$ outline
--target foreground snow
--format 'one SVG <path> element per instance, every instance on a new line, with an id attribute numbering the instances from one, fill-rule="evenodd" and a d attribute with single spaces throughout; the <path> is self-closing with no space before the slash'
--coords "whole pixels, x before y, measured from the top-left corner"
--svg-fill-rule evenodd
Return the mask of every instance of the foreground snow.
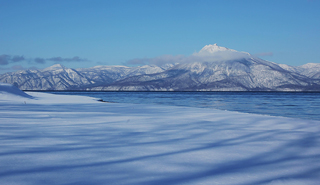
<path id="1" fill-rule="evenodd" d="M 151 105 L 142 105 L 102 103 L 93 98 L 77 96 L 61 96 L 42 93 L 27 93 L 32 97 L 19 95 L 16 90 L 9 92 L 0 87 L 0 184 L 100 184 L 244 184 L 320 184 L 320 122 L 314 121 L 256 115 L 208 109 Z"/>

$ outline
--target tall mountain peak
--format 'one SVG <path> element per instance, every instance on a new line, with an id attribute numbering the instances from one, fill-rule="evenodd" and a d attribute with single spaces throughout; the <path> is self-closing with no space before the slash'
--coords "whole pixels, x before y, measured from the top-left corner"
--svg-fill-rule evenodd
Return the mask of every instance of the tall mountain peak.
<path id="1" fill-rule="evenodd" d="M 202 48 L 199 52 L 200 53 L 214 53 L 220 51 L 236 51 L 225 47 L 219 46 L 215 43 L 215 44 L 212 45 L 212 44 L 207 45 Z"/>

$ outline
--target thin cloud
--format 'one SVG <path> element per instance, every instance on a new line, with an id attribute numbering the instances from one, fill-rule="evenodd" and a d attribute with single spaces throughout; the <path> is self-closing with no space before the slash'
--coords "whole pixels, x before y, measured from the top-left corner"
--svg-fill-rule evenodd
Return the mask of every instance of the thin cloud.
<path id="1" fill-rule="evenodd" d="M 251 57 L 251 55 L 247 53 L 234 51 L 219 51 L 217 52 L 212 53 L 206 52 L 197 52 L 191 55 L 192 56 L 176 55 L 177 56 L 169 55 L 165 55 L 157 57 L 151 58 L 137 58 L 130 60 L 127 61 L 126 64 L 131 65 L 139 65 L 137 64 L 144 65 L 150 65 L 154 64 L 157 65 L 161 65 L 171 63 L 169 64 L 182 63 L 203 62 L 213 62 L 229 60 L 234 60 Z"/>
<path id="2" fill-rule="evenodd" d="M 0 65 L 8 65 L 10 60 L 9 59 L 9 55 L 0 55 Z"/>
<path id="3" fill-rule="evenodd" d="M 14 62 L 18 62 L 23 61 L 25 60 L 24 56 L 19 56 L 15 55 L 17 56 L 13 56 L 11 60 Z"/>
<path id="4" fill-rule="evenodd" d="M 188 58 L 182 55 L 172 56 L 174 55 L 164 55 L 162 56 L 151 58 L 137 58 L 127 61 L 127 64 L 132 65 L 143 65 L 152 64 L 159 65 L 169 63 L 177 63 L 186 62 L 184 61 Z"/>
<path id="5" fill-rule="evenodd" d="M 61 63 L 66 62 L 84 62 L 89 61 L 89 60 L 75 56 L 76 57 L 68 58 L 59 57 L 43 58 L 36 58 L 35 57 L 34 62 L 41 64 L 44 64 L 49 61 Z"/>
<path id="6" fill-rule="evenodd" d="M 47 61 L 43 58 L 36 58 L 35 57 L 34 62 L 40 64 L 45 64 L 46 62 Z"/>
<path id="7" fill-rule="evenodd" d="M 244 52 L 240 52 L 232 50 L 228 50 L 226 51 L 217 51 L 213 53 L 207 52 L 202 52 L 194 53 L 191 57 L 191 61 L 193 62 L 197 62 L 198 59 L 198 62 L 214 62 L 231 60 L 235 60 L 239 59 L 248 58 L 252 56 L 248 53 Z"/>
<path id="8" fill-rule="evenodd" d="M 11 69 L 16 70 L 25 70 L 27 68 L 22 67 L 24 66 L 18 65 L 14 65 L 16 66 L 12 66 Z"/>
<path id="9" fill-rule="evenodd" d="M 30 62 L 28 63 L 44 64 L 49 61 L 54 62 L 60 62 L 58 63 L 67 62 L 84 62 L 89 61 L 88 59 L 80 58 L 79 56 L 75 56 L 71 58 L 56 57 L 46 58 L 37 57 L 35 58 L 30 58 L 26 59 L 24 56 L 16 55 L 11 55 L 3 54 L 1 55 L 0 56 L 0 65 L 4 66 L 12 63 L 16 63 L 26 61 Z"/>
<path id="10" fill-rule="evenodd" d="M 10 71 L 15 70 L 13 71 L 22 70 L 29 70 L 27 69 L 35 70 L 39 68 L 33 66 L 28 68 L 26 68 L 20 65 L 14 65 L 14 66 L 6 68 L 0 68 L 0 71 Z"/>
<path id="11" fill-rule="evenodd" d="M 0 67 L 0 71 L 6 71 L 12 69 L 10 68 L 6 68 Z"/>
<path id="12" fill-rule="evenodd" d="M 50 58 L 49 58 L 46 60 L 57 62 L 84 62 L 89 60 L 85 59 L 84 59 L 77 56 L 76 56 L 72 58 L 54 57 Z"/>
<path id="13" fill-rule="evenodd" d="M 9 65 L 7 64 L 18 62 L 23 61 L 26 59 L 22 56 L 14 55 L 14 56 L 3 54 L 4 55 L 0 55 L 0 65 Z"/>

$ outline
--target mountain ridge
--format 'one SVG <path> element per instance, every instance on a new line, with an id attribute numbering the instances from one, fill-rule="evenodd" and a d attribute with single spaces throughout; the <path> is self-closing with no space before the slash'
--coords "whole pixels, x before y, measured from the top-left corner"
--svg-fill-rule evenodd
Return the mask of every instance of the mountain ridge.
<path id="1" fill-rule="evenodd" d="M 279 64 L 261 59 L 245 52 L 240 52 L 214 44 L 204 46 L 199 52 L 194 54 L 191 61 L 172 64 L 155 65 L 153 64 L 135 67 L 121 66 L 97 66 L 89 68 L 82 68 L 76 69 L 68 68 L 60 64 L 56 64 L 47 68 L 40 70 L 29 70 L 7 73 L 0 75 L 0 82 L 13 84 L 23 90 L 75 90 L 98 91 L 320 91 L 320 64 L 314 63 L 310 63 L 300 66 L 295 67 L 283 64 Z"/>

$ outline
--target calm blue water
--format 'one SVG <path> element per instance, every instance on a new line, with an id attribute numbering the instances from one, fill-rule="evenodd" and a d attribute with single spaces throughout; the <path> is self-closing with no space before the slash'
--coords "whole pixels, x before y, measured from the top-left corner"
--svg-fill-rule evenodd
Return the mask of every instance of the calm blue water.
<path id="1" fill-rule="evenodd" d="M 49 92 L 55 94 L 81 95 L 100 98 L 109 102 L 129 103 L 140 104 L 156 104 L 206 108 L 234 111 L 267 115 L 289 117 L 307 119 L 320 120 L 320 92 L 314 93 L 310 92 Z"/>

